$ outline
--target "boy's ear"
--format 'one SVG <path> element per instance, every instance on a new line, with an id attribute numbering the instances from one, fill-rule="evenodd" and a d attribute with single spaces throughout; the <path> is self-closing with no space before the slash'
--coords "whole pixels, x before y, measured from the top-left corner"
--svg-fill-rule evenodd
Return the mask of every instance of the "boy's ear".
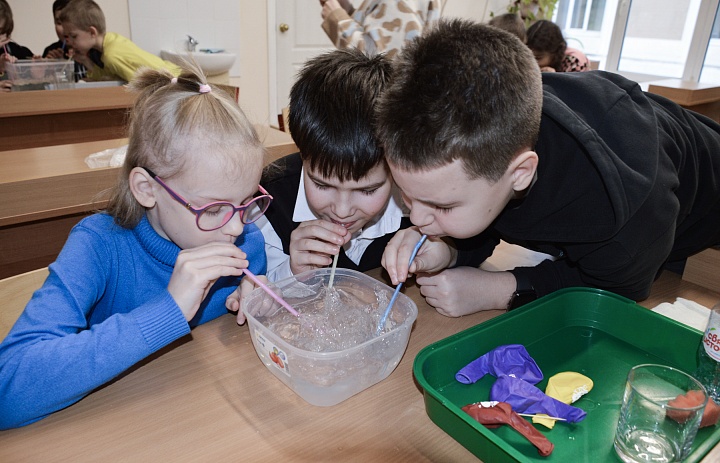
<path id="1" fill-rule="evenodd" d="M 525 151 L 518 155 L 511 163 L 510 167 L 513 190 L 517 192 L 523 191 L 532 185 L 537 170 L 538 160 L 537 152 L 531 151 Z"/>
<path id="2" fill-rule="evenodd" d="M 146 208 L 151 208 L 156 204 L 156 199 L 152 184 L 154 181 L 147 171 L 140 167 L 134 167 L 129 174 L 129 186 L 133 195 L 140 204 Z"/>

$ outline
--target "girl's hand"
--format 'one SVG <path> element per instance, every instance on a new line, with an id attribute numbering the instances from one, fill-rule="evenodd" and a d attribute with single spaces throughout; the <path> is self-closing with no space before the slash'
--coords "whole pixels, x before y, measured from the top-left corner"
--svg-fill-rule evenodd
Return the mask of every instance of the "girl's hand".
<path id="1" fill-rule="evenodd" d="M 195 315 L 210 288 L 218 278 L 225 276 L 239 276 L 249 264 L 246 258 L 246 254 L 231 243 L 214 242 L 192 249 L 182 250 L 178 257 L 168 286 L 168 290 L 182 311 L 187 321 L 191 320 Z"/>
<path id="2" fill-rule="evenodd" d="M 398 231 L 385 248 L 381 262 L 382 266 L 387 270 L 393 284 L 406 281 L 410 274 L 421 272 L 438 272 L 454 264 L 458 252 L 440 238 L 429 237 L 419 250 L 411 266 L 408 269 L 408 264 L 411 254 L 422 235 L 415 226 L 406 229 Z"/>
<path id="3" fill-rule="evenodd" d="M 245 314 L 240 310 L 243 300 L 254 290 L 259 287 L 250 278 L 244 277 L 241 281 L 240 285 L 226 300 L 226 308 L 233 312 L 237 312 L 237 323 L 240 325 L 244 324 L 246 320 Z M 254 305 L 250 313 L 254 316 L 265 316 L 270 315 L 284 308 L 271 297 L 267 293 L 263 292 L 259 297 L 259 302 Z M 268 280 L 265 275 L 258 275 L 257 278 L 275 291 L 279 292 Z"/>
<path id="4" fill-rule="evenodd" d="M 12 89 L 12 81 L 6 80 L 4 81 L 0 81 L 0 92 L 10 92 Z"/>
<path id="5" fill-rule="evenodd" d="M 293 274 L 297 274 L 309 270 L 325 267 L 331 264 L 334 256 L 339 253 L 340 247 L 350 239 L 350 233 L 343 227 L 328 221 L 318 219 L 301 223 L 291 234 L 290 251 L 290 267 Z"/>

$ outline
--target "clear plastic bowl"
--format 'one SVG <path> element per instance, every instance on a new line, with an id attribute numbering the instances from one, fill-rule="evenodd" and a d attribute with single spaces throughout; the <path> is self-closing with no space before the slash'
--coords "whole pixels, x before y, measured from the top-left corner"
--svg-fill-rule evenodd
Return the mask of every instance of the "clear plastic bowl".
<path id="1" fill-rule="evenodd" d="M 271 319 L 286 311 L 275 303 L 269 314 L 259 315 L 273 302 L 263 290 L 258 288 L 243 301 L 242 309 L 247 318 L 251 338 L 259 358 L 274 375 L 308 403 L 319 406 L 330 406 L 341 402 L 386 378 L 396 368 L 406 349 L 412 326 L 417 316 L 417 305 L 405 294 L 400 294 L 394 304 L 383 331 L 377 336 L 373 333 L 369 339 L 356 345 L 339 350 L 318 352 L 296 347 L 268 327 Z M 300 313 L 299 322 L 306 323 L 303 312 L 310 316 L 311 306 L 320 307 L 320 314 L 324 313 L 324 294 L 330 275 L 330 269 L 321 269 L 303 273 L 271 285 L 282 298 Z M 337 269 L 332 287 L 366 304 L 365 309 L 375 321 L 381 318 L 394 289 L 363 273 L 346 269 Z"/>
<path id="2" fill-rule="evenodd" d="M 12 91 L 38 90 L 55 89 L 67 89 L 74 88 L 74 62 L 70 60 L 37 59 L 35 60 L 18 60 L 13 63 L 6 63 L 6 70 L 8 74 L 8 79 L 13 81 Z"/>

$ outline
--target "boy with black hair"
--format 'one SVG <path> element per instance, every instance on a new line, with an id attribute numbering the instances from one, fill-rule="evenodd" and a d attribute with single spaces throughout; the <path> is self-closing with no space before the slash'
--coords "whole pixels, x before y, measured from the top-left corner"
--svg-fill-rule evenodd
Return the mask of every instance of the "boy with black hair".
<path id="1" fill-rule="evenodd" d="M 378 104 L 378 135 L 385 148 L 389 167 L 411 211 L 410 218 L 415 226 L 397 234 L 387 247 L 382 261 L 394 283 L 406 280 L 408 255 L 421 233 L 430 235 L 409 271 L 419 274 L 416 280 L 427 300 L 445 315 L 458 316 L 482 310 L 510 308 L 568 286 L 589 286 L 609 290 L 635 300 L 647 298 L 654 279 L 667 266 L 681 266 L 687 257 L 720 242 L 720 124 L 655 95 L 642 92 L 637 84 L 612 73 L 541 73 L 531 51 L 512 34 L 490 27 L 458 20 L 444 22 L 410 45 L 396 58 L 393 81 Z M 495 230 L 504 240 L 555 256 L 532 267 L 516 268 L 508 272 L 489 272 L 478 269 L 450 270 L 434 275 L 453 263 L 437 254 L 445 245 L 438 236 L 467 237 L 489 230 Z"/>
<path id="2" fill-rule="evenodd" d="M 411 225 L 404 215 L 399 192 L 393 183 L 384 159 L 384 153 L 374 134 L 374 108 L 377 97 L 390 80 L 391 72 L 390 60 L 382 55 L 370 56 L 356 49 L 344 49 L 329 52 L 309 60 L 300 72 L 290 94 L 289 117 L 289 130 L 300 152 L 284 157 L 266 168 L 261 183 L 274 198 L 273 203 L 258 224 L 265 237 L 268 260 L 268 280 L 275 281 L 304 271 L 329 266 L 338 252 L 338 267 L 362 271 L 378 267 L 383 250 L 392 235 L 399 229 Z"/>

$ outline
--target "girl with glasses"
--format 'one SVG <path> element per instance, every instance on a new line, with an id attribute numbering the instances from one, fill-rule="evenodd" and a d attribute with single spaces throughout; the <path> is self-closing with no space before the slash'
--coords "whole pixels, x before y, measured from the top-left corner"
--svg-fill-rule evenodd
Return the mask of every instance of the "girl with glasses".
<path id="1" fill-rule="evenodd" d="M 129 122 L 129 145 L 120 180 L 110 198 L 107 210 L 84 219 L 74 228 L 56 261 L 49 266 L 49 275 L 0 347 L 0 429 L 22 426 L 42 418 L 77 401 L 143 359 L 189 333 L 191 328 L 228 313 L 227 305 L 236 312 L 241 292 L 254 286 L 241 278 L 244 269 L 263 275 L 267 266 L 262 235 L 253 222 L 261 216 L 272 200 L 259 185 L 265 151 L 255 131 L 235 101 L 223 91 L 208 85 L 199 69 L 186 70 L 176 79 L 168 71 L 142 70 L 129 87 L 139 93 Z M 240 286 L 237 296 L 228 298 Z"/>

